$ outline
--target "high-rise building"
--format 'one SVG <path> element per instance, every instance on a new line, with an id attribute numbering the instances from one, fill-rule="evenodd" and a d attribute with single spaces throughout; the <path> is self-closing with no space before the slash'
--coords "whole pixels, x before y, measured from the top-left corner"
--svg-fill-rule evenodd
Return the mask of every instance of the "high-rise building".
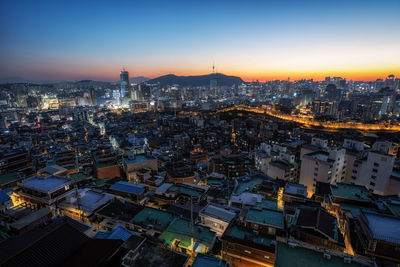
<path id="1" fill-rule="evenodd" d="M 129 96 L 130 92 L 129 74 L 123 67 L 123 69 L 120 73 L 121 91 L 121 96 L 122 98 L 131 97 Z"/>
<path id="2" fill-rule="evenodd" d="M 96 105 L 96 95 L 95 90 L 94 88 L 90 88 L 89 91 L 89 105 L 94 106 Z"/>

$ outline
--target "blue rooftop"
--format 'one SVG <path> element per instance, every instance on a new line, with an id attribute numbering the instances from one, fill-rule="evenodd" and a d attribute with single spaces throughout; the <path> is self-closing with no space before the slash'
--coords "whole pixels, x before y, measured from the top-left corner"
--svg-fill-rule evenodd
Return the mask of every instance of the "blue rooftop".
<path id="1" fill-rule="evenodd" d="M 7 194 L 9 191 L 8 187 L 7 189 L 1 190 L 0 191 L 0 203 L 3 203 L 9 200 L 10 200 L 10 196 Z"/>
<path id="2" fill-rule="evenodd" d="M 111 189 L 114 190 L 122 192 L 124 192 L 132 194 L 142 194 L 146 185 L 140 184 L 135 184 L 127 182 L 121 181 L 120 181 L 111 186 Z"/>
<path id="3" fill-rule="evenodd" d="M 218 267 L 227 266 L 226 262 L 225 265 L 221 259 L 209 256 L 199 253 L 196 257 L 192 265 L 192 267 Z"/>
<path id="4" fill-rule="evenodd" d="M 93 237 L 93 238 L 98 239 L 119 239 L 125 241 L 133 234 L 123 226 L 118 226 L 112 231 L 98 231 Z"/>
<path id="5" fill-rule="evenodd" d="M 22 181 L 21 184 L 25 185 L 29 187 L 37 189 L 43 191 L 51 191 L 71 182 L 71 180 L 65 177 L 64 177 L 52 175 L 50 176 L 44 177 L 38 176 L 34 176 Z"/>

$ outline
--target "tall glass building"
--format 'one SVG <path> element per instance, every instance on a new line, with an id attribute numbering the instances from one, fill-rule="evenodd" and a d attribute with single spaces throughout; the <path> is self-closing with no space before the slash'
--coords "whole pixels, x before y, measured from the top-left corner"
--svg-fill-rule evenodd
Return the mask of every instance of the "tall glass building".
<path id="1" fill-rule="evenodd" d="M 129 97 L 130 90 L 129 75 L 128 71 L 124 71 L 126 70 L 124 68 L 120 73 L 121 91 L 121 96 L 122 98 Z"/>

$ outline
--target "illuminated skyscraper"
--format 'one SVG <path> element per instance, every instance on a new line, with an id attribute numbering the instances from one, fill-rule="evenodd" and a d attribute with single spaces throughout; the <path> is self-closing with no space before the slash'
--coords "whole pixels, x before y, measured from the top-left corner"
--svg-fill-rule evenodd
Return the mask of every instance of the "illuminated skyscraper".
<path id="1" fill-rule="evenodd" d="M 122 98 L 129 97 L 130 92 L 129 75 L 128 71 L 124 70 L 126 69 L 124 67 L 123 69 L 120 73 L 121 89 L 121 96 Z"/>

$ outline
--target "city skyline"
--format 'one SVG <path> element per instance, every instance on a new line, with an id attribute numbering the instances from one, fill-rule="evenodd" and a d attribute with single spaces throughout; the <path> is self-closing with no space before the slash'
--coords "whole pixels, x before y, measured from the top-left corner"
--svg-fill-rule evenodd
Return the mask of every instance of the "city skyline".
<path id="1" fill-rule="evenodd" d="M 400 24 L 400 20 L 397 15 L 400 5 L 399 1 L 336 1 L 332 3 L 286 1 L 282 3 L 267 3 L 254 0 L 250 6 L 235 1 L 212 3 L 206 1 L 192 3 L 180 2 L 124 3 L 103 4 L 50 2 L 19 2 L 2 1 L 1 6 L 1 34 L 5 39 L 0 45 L 0 78 L 19 77 L 34 81 L 75 80 L 86 79 L 116 81 L 122 65 L 126 66 L 131 77 L 142 76 L 153 78 L 171 73 L 178 75 L 198 75 L 211 73 L 212 63 L 215 62 L 217 72 L 241 77 L 244 81 L 312 78 L 320 80 L 327 76 L 340 76 L 352 80 L 371 81 L 392 74 L 400 77 L 400 37 L 394 33 Z"/>

